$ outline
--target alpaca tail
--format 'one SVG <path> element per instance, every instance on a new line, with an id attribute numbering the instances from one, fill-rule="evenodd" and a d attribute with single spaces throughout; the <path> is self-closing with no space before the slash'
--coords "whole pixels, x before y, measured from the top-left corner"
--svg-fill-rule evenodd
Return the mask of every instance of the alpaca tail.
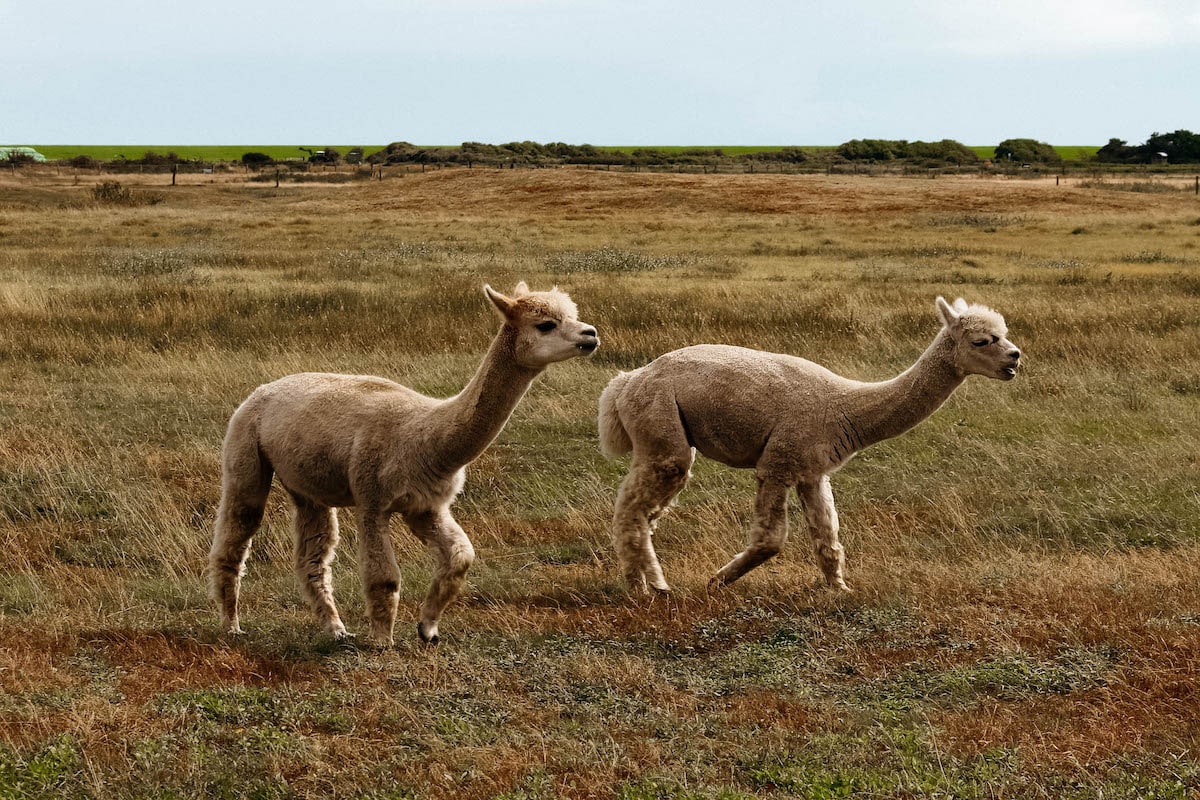
<path id="1" fill-rule="evenodd" d="M 598 424 L 601 451 L 606 458 L 613 459 L 630 452 L 632 448 L 632 442 L 619 416 L 618 405 L 621 393 L 628 381 L 630 373 L 621 372 L 610 381 L 600 396 Z"/>

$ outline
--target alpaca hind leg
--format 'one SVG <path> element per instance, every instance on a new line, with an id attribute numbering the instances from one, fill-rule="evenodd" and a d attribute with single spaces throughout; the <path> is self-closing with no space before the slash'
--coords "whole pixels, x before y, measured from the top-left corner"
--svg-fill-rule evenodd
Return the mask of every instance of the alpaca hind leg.
<path id="1" fill-rule="evenodd" d="M 612 534 L 613 543 L 621 570 L 630 589 L 639 592 L 646 592 L 646 579 L 641 566 L 641 546 L 643 526 L 648 527 L 648 520 L 636 508 L 641 492 L 639 473 L 631 469 L 622 481 L 618 490 L 614 511 Z"/>
<path id="2" fill-rule="evenodd" d="M 613 529 L 614 543 L 623 572 L 631 589 L 645 591 L 647 586 L 659 591 L 670 591 L 652 543 L 654 528 L 658 520 L 667 510 L 672 500 L 685 485 L 694 456 L 690 448 L 674 457 L 636 458 L 619 490 L 614 514 Z"/>
<path id="3" fill-rule="evenodd" d="M 755 520 L 751 531 L 749 546 L 721 568 L 709 583 L 710 589 L 731 583 L 780 552 L 786 542 L 788 534 L 787 505 L 787 493 L 789 488 L 787 484 L 759 477 L 755 508 Z"/>
<path id="4" fill-rule="evenodd" d="M 467 572 L 472 564 L 475 556 L 474 548 L 463 530 L 445 509 L 406 515 L 406 520 L 413 531 L 430 549 L 436 561 L 434 576 L 428 593 L 421 606 L 418 634 L 423 641 L 432 644 L 439 643 L 438 625 L 445 608 L 460 594 Z"/>
<path id="5" fill-rule="evenodd" d="M 227 438 L 223 470 L 223 487 L 208 564 L 210 593 L 220 610 L 222 630 L 228 633 L 241 633 L 238 610 L 241 580 L 252 539 L 261 524 L 273 474 L 271 467 L 259 456 L 256 445 L 243 449 L 251 452 L 231 452 Z"/>
<path id="6" fill-rule="evenodd" d="M 829 476 L 822 476 L 819 480 L 800 483 L 796 489 L 802 500 L 817 560 L 828 586 L 843 591 L 850 591 L 844 580 L 844 549 L 839 541 L 839 524 Z"/>
<path id="7" fill-rule="evenodd" d="M 312 503 L 302 498 L 294 497 L 296 509 L 293 526 L 294 538 L 294 566 L 305 599 L 316 615 L 323 628 L 337 639 L 348 636 L 335 604 L 332 587 L 331 565 L 339 538 L 336 510 Z"/>
<path id="8" fill-rule="evenodd" d="M 359 525 L 359 552 L 360 570 L 370 627 L 371 641 L 380 646 L 390 646 L 394 643 L 393 632 L 399 597 L 400 575 L 389 534 L 388 524 L 389 514 L 369 508 L 360 507 L 357 514 Z"/>

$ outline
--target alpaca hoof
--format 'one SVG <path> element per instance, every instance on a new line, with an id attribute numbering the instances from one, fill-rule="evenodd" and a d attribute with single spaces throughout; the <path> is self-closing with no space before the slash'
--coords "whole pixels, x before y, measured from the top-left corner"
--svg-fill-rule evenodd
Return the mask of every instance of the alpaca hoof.
<path id="1" fill-rule="evenodd" d="M 238 636 L 244 635 L 244 630 L 237 624 L 226 627 L 223 631 L 223 635 Z"/>
<path id="2" fill-rule="evenodd" d="M 725 579 L 718 575 L 711 578 L 706 585 L 706 591 L 711 593 L 723 588 L 728 584 Z"/>
<path id="3" fill-rule="evenodd" d="M 440 641 L 436 625 L 431 625 L 428 634 L 424 622 L 418 622 L 417 627 L 418 637 L 424 642 L 431 645 L 437 645 Z"/>
<path id="4" fill-rule="evenodd" d="M 643 575 L 644 585 L 656 595 L 666 594 L 670 592 L 671 588 L 662 574 L 661 570 L 649 570 Z"/>
<path id="5" fill-rule="evenodd" d="M 335 640 L 340 641 L 356 640 L 356 634 L 349 632 L 343 628 L 339 630 L 332 631 L 331 634 Z"/>
<path id="6" fill-rule="evenodd" d="M 626 582 L 627 589 L 629 594 L 636 597 L 648 595 L 649 588 L 645 580 L 640 577 L 636 579 L 627 579 Z"/>

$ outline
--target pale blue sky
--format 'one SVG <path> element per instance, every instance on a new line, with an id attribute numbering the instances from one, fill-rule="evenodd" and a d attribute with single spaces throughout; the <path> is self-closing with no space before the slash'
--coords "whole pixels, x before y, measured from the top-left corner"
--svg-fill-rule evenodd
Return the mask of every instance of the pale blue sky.
<path id="1" fill-rule="evenodd" d="M 1113 136 L 1140 143 L 1154 131 L 1200 130 L 1200 0 L 944 0 L 811 2 L 602 0 L 360 0 L 350 3 L 267 0 L 43 2 L 0 2 L 0 143 L 85 144 L 381 144 L 402 139 L 424 145 L 527 140 L 601 144 L 836 144 L 851 138 L 957 139 L 971 145 L 992 145 L 1008 137 L 1031 137 L 1058 144 L 1102 144 Z"/>

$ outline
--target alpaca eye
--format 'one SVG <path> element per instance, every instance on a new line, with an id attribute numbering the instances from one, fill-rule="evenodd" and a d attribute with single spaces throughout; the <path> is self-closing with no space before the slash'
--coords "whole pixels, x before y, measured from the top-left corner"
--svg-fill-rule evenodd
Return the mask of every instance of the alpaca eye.
<path id="1" fill-rule="evenodd" d="M 972 345 L 976 347 L 982 347 L 987 345 L 991 343 L 991 341 L 987 339 L 980 340 L 976 340 L 972 341 Z"/>
<path id="2" fill-rule="evenodd" d="M 545 321 L 535 325 L 534 327 L 541 332 L 546 333 L 557 328 L 557 323 L 553 321 Z"/>

